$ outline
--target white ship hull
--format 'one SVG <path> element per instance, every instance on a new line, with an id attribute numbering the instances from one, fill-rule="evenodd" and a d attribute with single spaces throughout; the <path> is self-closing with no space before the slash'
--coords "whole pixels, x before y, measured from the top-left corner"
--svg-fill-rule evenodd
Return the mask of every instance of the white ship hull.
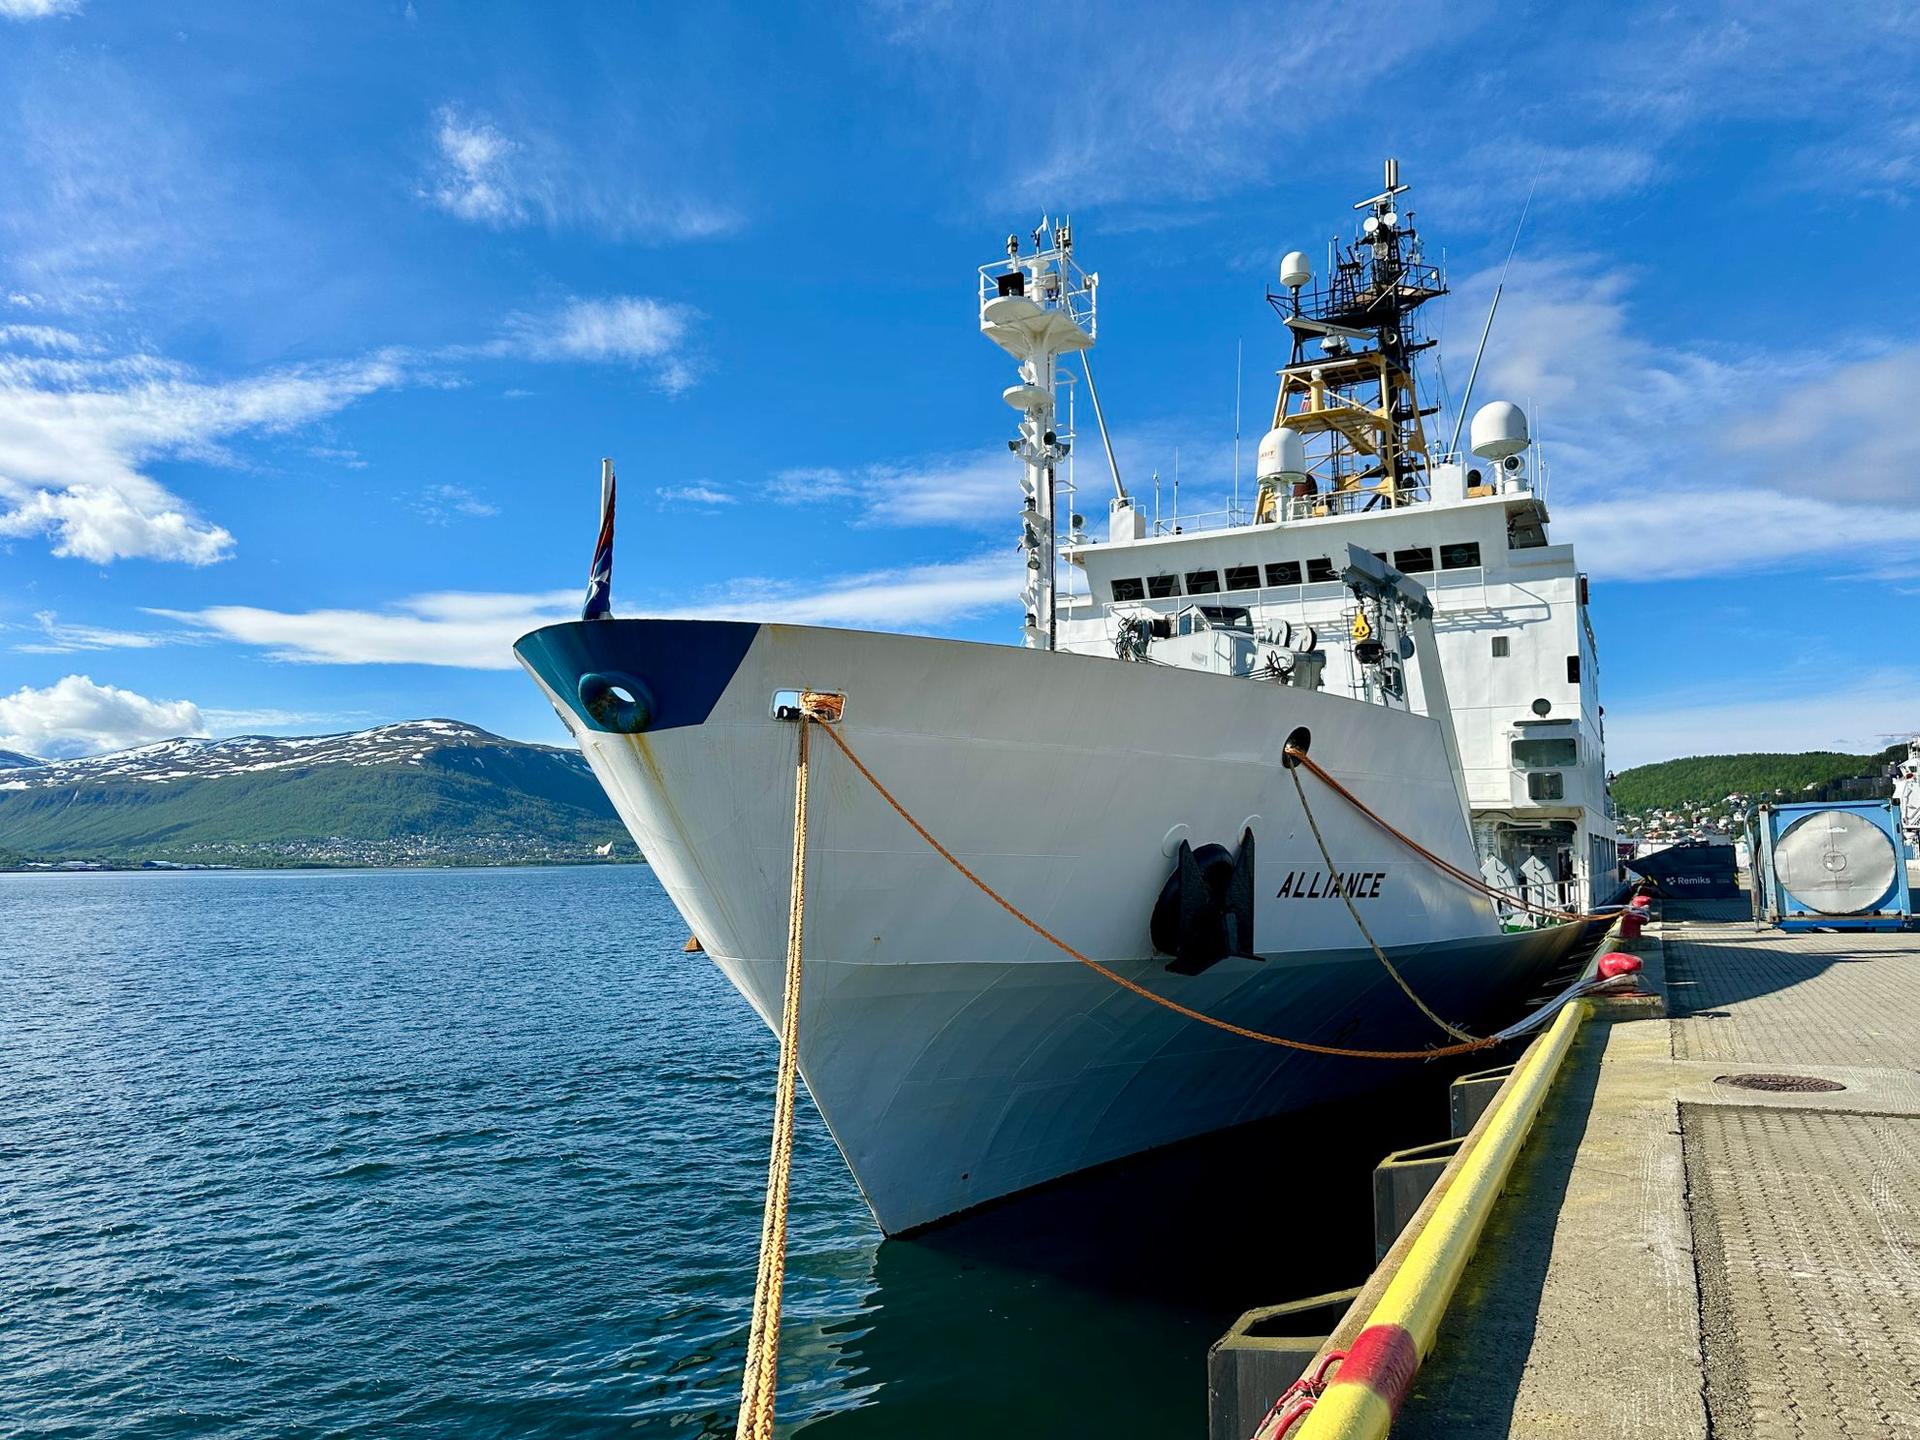
<path id="1" fill-rule="evenodd" d="M 1012 903 L 1097 960 L 1203 1013 L 1284 1036 L 1363 1047 L 1420 1047 L 1444 1040 L 1387 978 L 1336 893 L 1280 754 L 1290 732 L 1307 727 L 1313 756 L 1392 823 L 1468 872 L 1478 864 L 1437 725 L 1418 715 L 1305 690 L 1100 658 L 827 629 L 711 622 L 599 621 L 547 627 L 515 647 L 570 727 L 633 836 L 706 951 L 770 1024 L 777 1020 L 786 934 L 796 727 L 770 716 L 773 693 L 803 687 L 846 695 L 841 735 L 917 819 Z M 1119 989 L 1018 925 L 912 833 L 831 744 L 814 744 L 800 1069 L 882 1228 L 893 1234 L 1095 1164 L 1403 1077 L 1404 1063 L 1322 1059 L 1223 1034 Z M 1447 1018 L 1470 1025 L 1510 1011 L 1540 972 L 1579 940 L 1578 927 L 1504 936 L 1492 904 L 1438 873 L 1306 774 L 1302 779 L 1339 875 L 1357 876 L 1360 913 L 1416 989 Z M 1196 977 L 1169 973 L 1148 939 L 1148 922 L 1180 838 L 1234 846 L 1249 827 L 1257 839 L 1255 959 L 1227 959 Z M 618 733 L 591 716 L 577 695 L 587 673 L 639 682 L 652 712 L 640 733 Z"/>

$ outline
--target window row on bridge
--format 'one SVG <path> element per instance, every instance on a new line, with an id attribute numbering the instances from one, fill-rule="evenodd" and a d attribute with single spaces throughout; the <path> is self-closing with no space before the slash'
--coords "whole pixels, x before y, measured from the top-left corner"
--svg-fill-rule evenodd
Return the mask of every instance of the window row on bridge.
<path id="1" fill-rule="evenodd" d="M 1111 583 L 1112 599 L 1118 602 L 1217 594 L 1225 591 L 1238 592 L 1338 581 L 1338 572 L 1331 558 L 1319 557 L 1301 560 L 1224 567 L 1224 571 L 1210 568 L 1184 572 L 1115 579 Z M 1482 565 L 1479 542 L 1461 542 L 1438 546 L 1438 569 L 1455 570 L 1476 568 Z M 1437 568 L 1435 547 L 1415 547 L 1392 552 L 1391 564 L 1405 574 L 1431 573 Z M 1385 563 L 1389 558 L 1385 552 L 1374 552 Z"/>

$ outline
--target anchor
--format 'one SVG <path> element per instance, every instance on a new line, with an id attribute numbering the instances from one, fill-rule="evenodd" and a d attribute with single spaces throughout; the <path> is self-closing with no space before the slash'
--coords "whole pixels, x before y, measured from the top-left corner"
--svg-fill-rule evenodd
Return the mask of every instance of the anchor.
<path id="1" fill-rule="evenodd" d="M 1234 957 L 1254 959 L 1254 917 L 1255 841 L 1250 827 L 1243 832 L 1237 855 L 1220 844 L 1206 844 L 1196 850 L 1183 839 L 1174 870 L 1164 885 L 1151 915 L 1150 934 L 1155 950 L 1174 957 L 1166 970 L 1183 975 L 1198 975 L 1224 959 Z"/>

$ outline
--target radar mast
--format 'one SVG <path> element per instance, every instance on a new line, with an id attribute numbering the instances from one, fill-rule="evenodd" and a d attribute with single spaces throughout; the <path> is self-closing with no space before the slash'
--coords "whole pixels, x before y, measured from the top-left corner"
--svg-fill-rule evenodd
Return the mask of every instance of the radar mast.
<path id="1" fill-rule="evenodd" d="M 1412 212 L 1400 206 L 1408 186 L 1400 181 L 1396 159 L 1386 160 L 1383 191 L 1353 205 L 1364 214 L 1356 237 L 1342 249 L 1329 245 L 1330 275 L 1317 284 L 1306 256 L 1293 251 L 1281 262 L 1283 293 L 1267 292 L 1292 335 L 1292 357 L 1282 370 L 1273 423 L 1300 436 L 1310 452 L 1305 467 L 1290 476 L 1291 496 L 1281 496 L 1279 484 L 1263 476 L 1255 520 L 1283 519 L 1290 500 L 1305 503 L 1311 513 L 1343 513 L 1409 503 L 1425 497 L 1433 459 L 1422 422 L 1438 408 L 1420 406 L 1415 373 L 1416 356 L 1436 343 L 1419 332 L 1417 310 L 1448 291 L 1440 268 L 1426 262 Z"/>

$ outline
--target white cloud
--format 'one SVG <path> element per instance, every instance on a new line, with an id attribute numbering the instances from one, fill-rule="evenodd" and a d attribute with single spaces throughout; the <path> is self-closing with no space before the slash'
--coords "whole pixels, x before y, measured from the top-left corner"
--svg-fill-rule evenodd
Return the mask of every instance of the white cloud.
<path id="1" fill-rule="evenodd" d="M 649 368 L 661 388 L 669 393 L 679 393 L 695 382 L 699 368 L 686 349 L 688 329 L 699 313 L 686 306 L 644 297 L 622 296 L 595 300 L 572 300 L 545 324 L 521 321 L 517 332 L 531 358 L 601 363 L 624 362 Z"/>
<path id="2" fill-rule="evenodd" d="M 32 632 L 39 638 L 15 644 L 9 648 L 21 653 L 60 654 L 111 649 L 142 649 L 193 641 L 195 637 L 178 633 L 170 633 L 120 630 L 81 624 L 62 624 L 53 610 L 35 612 Z"/>
<path id="3" fill-rule="evenodd" d="M 734 228 L 738 219 L 729 208 L 709 201 L 672 195 L 664 184 L 636 178 L 630 171 L 609 169 L 604 158 L 627 148 L 607 142 L 603 132 L 585 153 L 535 129 L 511 136 L 491 119 L 445 104 L 435 112 L 433 140 L 437 158 L 419 193 L 424 199 L 457 218 L 502 229 L 539 224 L 550 230 L 581 226 L 621 239 L 685 240 L 712 236 Z"/>
<path id="4" fill-rule="evenodd" d="M 217 606 L 190 612 L 163 610 L 153 612 L 235 642 L 264 649 L 277 661 L 323 664 L 415 664 L 501 670 L 514 668 L 511 644 L 530 629 L 578 617 L 579 590 L 534 593 L 446 592 L 407 598 L 381 609 L 333 609 L 293 612 L 246 606 Z M 1010 554 L 857 574 L 812 584 L 784 580 L 743 579 L 687 605 L 617 604 L 616 613 L 664 618 L 730 619 L 824 625 L 943 630 L 983 611 L 1016 604 L 1023 575 L 1017 557 Z"/>
<path id="5" fill-rule="evenodd" d="M 1912 505 L 1920 495 L 1920 458 L 1916 458 L 1911 408 L 1920 392 L 1920 347 L 1844 364 L 1823 375 L 1805 379 L 1772 397 L 1766 408 L 1741 417 L 1728 430 L 1729 444 L 1749 454 L 1767 482 L 1781 489 L 1808 490 L 1846 500 Z"/>
<path id="6" fill-rule="evenodd" d="M 1660 581 L 1733 573 L 1802 568 L 1869 553 L 1882 562 L 1899 554 L 1920 555 L 1920 511 L 1871 509 L 1840 504 L 1813 496 L 1792 496 L 1758 489 L 1646 490 L 1638 488 L 1612 499 L 1554 504 L 1554 540 L 1575 543 L 1582 564 L 1598 577 L 1619 581 Z"/>
<path id="7" fill-rule="evenodd" d="M 570 590 L 534 594 L 447 592 L 410 597 L 382 610 L 334 609 L 288 612 L 250 606 L 224 605 L 188 612 L 155 609 L 154 613 L 269 652 L 271 658 L 298 663 L 345 664 L 416 664 L 477 669 L 512 669 L 516 664 L 511 652 L 512 642 L 530 629 L 579 616 L 580 591 Z"/>
<path id="8" fill-rule="evenodd" d="M 82 10 L 82 0 L 0 0 L 0 18 L 21 21 L 75 15 Z"/>
<path id="9" fill-rule="evenodd" d="M 403 369 L 395 356 L 290 368 L 236 381 L 203 382 L 177 364 L 142 354 L 102 360 L 38 358 L 0 355 L 0 536 L 48 535 L 55 553 L 101 563 L 134 557 L 207 565 L 226 557 L 235 538 L 142 470 L 145 463 L 165 457 L 231 463 L 220 442 L 248 433 L 283 431 L 336 411 L 368 393 L 402 383 Z"/>
<path id="10" fill-rule="evenodd" d="M 660 389 L 674 395 L 693 385 L 702 368 L 690 342 L 690 330 L 701 314 L 690 306 L 645 296 L 613 296 L 593 299 L 572 299 L 556 310 L 542 315 L 513 315 L 502 338 L 476 350 L 452 352 L 526 358 L 547 362 L 624 363 L 647 369 Z"/>
<path id="11" fill-rule="evenodd" d="M 0 698 L 0 748 L 19 750 L 51 759 L 111 751 L 184 735 L 203 735 L 208 732 L 200 708 L 187 700 L 154 700 L 125 689 L 100 685 L 83 675 L 70 675 L 43 689 L 24 688 Z"/>
<path id="12" fill-rule="evenodd" d="M 449 483 L 427 486 L 415 500 L 413 508 L 432 524 L 445 526 L 457 517 L 488 518 L 499 515 L 499 508 L 463 486 Z"/>
<path id="13" fill-rule="evenodd" d="M 831 626 L 873 626 L 886 629 L 928 629 L 936 632 L 987 610 L 1005 607 L 1011 622 L 1024 574 L 1018 557 L 1010 554 L 862 573 L 811 586 L 789 581 L 742 580 L 703 602 L 682 609 L 639 612 L 686 618 L 735 619 Z"/>
<path id="14" fill-rule="evenodd" d="M 1693 349 L 1650 333 L 1634 314 L 1631 274 L 1592 256 L 1514 265 L 1475 393 L 1475 405 L 1500 397 L 1526 406 L 1552 478 L 1548 493 L 1556 540 L 1573 542 L 1594 573 L 1616 579 L 1653 580 L 1818 566 L 1866 550 L 1884 565 L 1920 558 L 1920 487 L 1903 406 L 1920 385 L 1920 346 L 1894 350 L 1866 339 L 1796 353 Z M 1470 313 L 1485 306 L 1496 275 L 1471 276 L 1461 288 Z"/>
<path id="15" fill-rule="evenodd" d="M 206 707 L 201 711 L 211 733 L 217 736 L 289 732 L 297 734 L 311 733 L 315 727 L 331 727 L 359 725 L 382 718 L 370 711 L 297 711 L 275 708 L 230 709 Z"/>
<path id="16" fill-rule="evenodd" d="M 1749 752 L 1796 753 L 1820 749 L 1865 755 L 1886 747 L 1890 737 L 1920 732 L 1920 670 L 1889 669 L 1837 684 L 1808 685 L 1788 694 L 1756 694 L 1745 684 L 1737 701 L 1649 698 L 1608 717 L 1607 740 L 1609 762 L 1616 770 L 1682 756 Z"/>
<path id="17" fill-rule="evenodd" d="M 710 507 L 730 506 L 739 502 L 737 496 L 705 483 L 699 483 L 682 486 L 665 486 L 657 488 L 656 495 L 663 504 L 683 504 Z"/>
<path id="18" fill-rule="evenodd" d="M 525 202 L 518 194 L 509 169 L 513 153 L 519 148 L 489 123 L 464 120 L 453 107 L 443 107 L 437 116 L 436 144 L 445 165 L 432 196 L 443 209 L 461 218 L 497 224 L 513 223 L 525 218 Z"/>
<path id="19" fill-rule="evenodd" d="M 782 470 L 766 487 L 767 496 L 779 503 L 812 504 L 825 500 L 858 499 L 863 523 L 911 525 L 957 524 L 971 528 L 1008 528 L 1019 510 L 1021 464 L 1002 448 L 962 456 L 932 457 L 912 462 L 880 463 L 852 468 L 807 467 Z"/>

